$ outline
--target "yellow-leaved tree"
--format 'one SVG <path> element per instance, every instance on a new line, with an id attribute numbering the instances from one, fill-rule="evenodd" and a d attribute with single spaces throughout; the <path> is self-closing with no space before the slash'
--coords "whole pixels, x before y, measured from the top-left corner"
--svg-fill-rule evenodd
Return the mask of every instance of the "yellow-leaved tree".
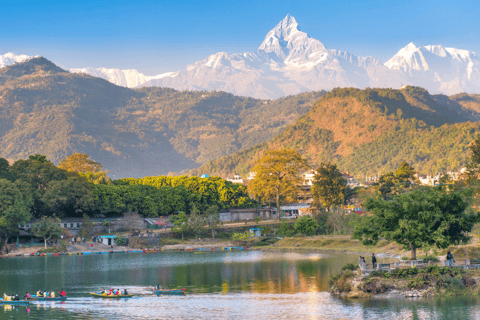
<path id="1" fill-rule="evenodd" d="M 301 173 L 309 168 L 306 160 L 301 157 L 301 155 L 292 149 L 281 149 L 279 150 L 268 150 L 263 157 L 257 161 L 255 165 L 251 170 L 255 174 L 255 178 L 251 180 L 248 186 L 249 192 L 255 196 L 259 200 L 263 202 L 268 202 L 272 201 L 276 203 L 278 218 L 280 218 L 280 203 L 295 201 L 297 197 L 302 180 Z"/>
<path id="2" fill-rule="evenodd" d="M 102 164 L 94 161 L 86 154 L 78 153 L 73 153 L 72 155 L 68 156 L 60 161 L 57 168 L 63 169 L 70 172 L 76 172 L 90 181 L 96 184 L 106 184 L 110 182 L 110 178 L 107 177 L 108 171 L 104 170 Z"/>

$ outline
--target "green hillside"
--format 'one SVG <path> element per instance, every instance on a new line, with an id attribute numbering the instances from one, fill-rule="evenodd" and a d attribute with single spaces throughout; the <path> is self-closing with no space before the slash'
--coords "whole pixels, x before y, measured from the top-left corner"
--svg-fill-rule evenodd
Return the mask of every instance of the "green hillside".
<path id="1" fill-rule="evenodd" d="M 235 173 L 246 174 L 256 159 L 260 158 L 264 149 L 285 147 L 296 149 L 308 159 L 313 166 L 325 161 L 332 161 L 338 164 L 341 169 L 359 175 L 372 175 L 393 170 L 403 161 L 411 163 L 421 173 L 433 173 L 459 169 L 465 164 L 468 151 L 468 146 L 480 131 L 480 124 L 476 122 L 480 105 L 478 96 L 464 94 L 451 97 L 441 96 L 432 96 L 422 88 L 414 87 L 407 87 L 401 90 L 383 89 L 368 89 L 363 90 L 351 88 L 335 89 L 328 93 L 304 115 L 274 138 L 256 146 L 210 162 L 196 170 L 192 170 L 190 174 L 208 173 L 214 175 L 226 176 Z"/>
<path id="2" fill-rule="evenodd" d="M 306 112 L 326 92 L 312 92 L 270 101 L 236 96 L 223 92 L 178 91 L 166 88 L 145 88 L 134 90 L 117 86 L 105 80 L 82 74 L 72 74 L 58 67 L 43 57 L 39 57 L 0 69 L 0 157 L 11 159 L 26 159 L 30 154 L 41 153 L 55 163 L 73 152 L 87 153 L 95 160 L 102 163 L 112 177 L 134 177 L 164 174 L 192 169 L 211 160 L 245 149 L 272 138 Z"/>

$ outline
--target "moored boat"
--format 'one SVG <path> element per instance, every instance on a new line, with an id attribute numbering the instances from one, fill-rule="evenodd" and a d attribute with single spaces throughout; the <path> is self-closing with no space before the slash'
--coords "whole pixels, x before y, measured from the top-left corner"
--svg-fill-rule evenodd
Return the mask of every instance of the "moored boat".
<path id="1" fill-rule="evenodd" d="M 67 299 L 67 297 L 37 297 L 36 295 L 32 295 L 29 299 L 28 297 L 27 300 L 36 301 L 66 301 Z"/>
<path id="2" fill-rule="evenodd" d="M 100 293 L 90 293 L 92 296 L 102 298 L 114 298 L 112 299 L 119 298 L 129 298 L 133 297 L 133 294 L 124 295 L 118 294 L 120 295 L 104 295 Z"/>
<path id="3" fill-rule="evenodd" d="M 186 288 L 182 288 L 184 289 L 153 289 L 154 293 L 157 294 L 168 294 L 172 295 L 177 294 L 184 294 L 186 290 Z"/>

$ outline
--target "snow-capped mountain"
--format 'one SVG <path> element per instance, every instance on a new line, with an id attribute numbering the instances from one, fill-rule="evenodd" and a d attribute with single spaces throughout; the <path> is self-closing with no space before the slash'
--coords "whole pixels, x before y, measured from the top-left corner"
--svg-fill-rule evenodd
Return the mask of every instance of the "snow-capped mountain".
<path id="1" fill-rule="evenodd" d="M 206 59 L 188 66 L 186 70 L 162 78 L 148 81 L 140 86 L 159 86 L 170 87 L 181 90 L 187 89 L 200 90 L 223 90 L 239 95 L 261 98 L 273 98 L 313 90 L 329 89 L 350 86 L 363 88 L 367 87 L 388 86 L 399 87 L 407 82 L 400 71 L 387 69 L 379 60 L 372 57 L 357 57 L 347 52 L 326 49 L 324 45 L 319 41 L 310 37 L 299 29 L 294 17 L 287 15 L 276 27 L 269 32 L 256 52 L 249 52 L 229 55 L 223 51 L 212 55 Z"/>
<path id="2" fill-rule="evenodd" d="M 3 55 L 0 55 L 0 68 L 2 68 L 6 66 L 12 65 L 16 63 L 23 62 L 32 58 L 34 58 L 32 56 L 22 55 L 16 55 L 10 52 Z"/>
<path id="3" fill-rule="evenodd" d="M 418 47 L 411 42 L 406 47 L 401 49 L 397 54 L 385 63 L 385 66 L 393 70 L 400 70 L 405 73 L 411 83 L 427 88 L 432 93 L 442 92 L 449 95 L 461 92 L 480 92 L 480 58 L 473 52 L 452 48 L 445 48 L 441 46 L 430 46 Z"/>
<path id="4" fill-rule="evenodd" d="M 155 76 L 146 76 L 134 69 L 121 70 L 114 68 L 109 69 L 105 68 L 71 68 L 70 71 L 76 73 L 85 73 L 93 76 L 98 77 L 105 79 L 114 84 L 131 88 L 139 86 L 148 81 L 156 79 L 159 79 L 163 77 L 170 76 L 175 73 L 167 73 Z"/>
<path id="5" fill-rule="evenodd" d="M 415 85 L 423 87 L 433 93 L 455 94 L 461 92 L 480 93 L 480 59 L 475 53 L 465 50 L 435 46 L 418 47 L 410 43 L 384 64 L 374 57 L 358 57 L 347 52 L 328 49 L 319 41 L 310 37 L 300 30 L 294 17 L 287 15 L 278 25 L 267 34 L 257 51 L 234 54 L 219 52 L 188 66 L 186 70 L 166 73 L 154 76 L 147 76 L 134 69 L 125 70 L 101 68 L 92 68 L 70 69 L 71 72 L 80 72 L 103 78 L 115 84 L 127 87 L 157 86 L 168 87 L 180 90 L 221 90 L 244 96 L 272 99 L 287 95 L 314 90 L 327 90 L 337 87 L 384 87 L 399 88 L 403 85 Z M 0 57 L 0 67 L 31 58 L 24 55 L 18 56 L 8 53 Z"/>

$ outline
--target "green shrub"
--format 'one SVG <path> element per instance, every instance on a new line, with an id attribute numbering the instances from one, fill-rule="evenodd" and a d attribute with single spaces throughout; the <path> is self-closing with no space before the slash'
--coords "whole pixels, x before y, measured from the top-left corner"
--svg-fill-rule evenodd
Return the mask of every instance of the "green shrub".
<path id="1" fill-rule="evenodd" d="M 431 262 L 429 261 L 434 262 L 439 262 L 439 260 L 437 256 L 433 255 L 427 255 L 429 256 L 424 256 L 420 258 L 426 263 Z"/>
<path id="2" fill-rule="evenodd" d="M 119 246 L 123 246 L 127 244 L 128 242 L 128 238 L 125 236 L 119 235 L 121 236 L 117 236 L 114 238 L 115 244 Z"/>
<path id="3" fill-rule="evenodd" d="M 342 267 L 341 270 L 351 270 L 353 271 L 359 268 L 358 264 L 348 263 Z"/>
<path id="4" fill-rule="evenodd" d="M 401 259 L 402 260 L 408 260 L 410 259 L 406 256 L 402 256 Z"/>

